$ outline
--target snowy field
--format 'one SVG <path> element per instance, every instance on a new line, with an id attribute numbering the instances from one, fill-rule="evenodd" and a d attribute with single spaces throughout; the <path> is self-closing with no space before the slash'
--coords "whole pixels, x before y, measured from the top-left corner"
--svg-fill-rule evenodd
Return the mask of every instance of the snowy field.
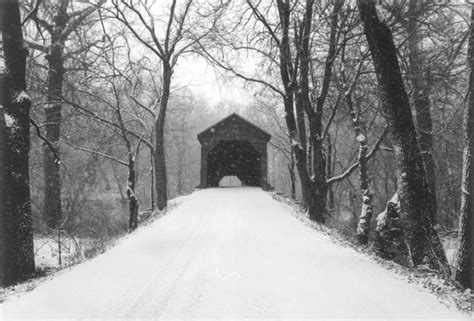
<path id="1" fill-rule="evenodd" d="M 256 188 L 222 188 L 201 190 L 183 198 L 181 204 L 162 218 L 139 230 L 102 255 L 59 273 L 50 281 L 43 283 L 31 292 L 12 298 L 0 305 L 0 319 L 38 318 L 47 319 L 59 318 L 116 319 L 146 318 L 363 318 L 470 319 L 468 316 L 442 305 L 434 295 L 406 282 L 392 272 L 384 269 L 362 254 L 332 242 L 329 237 L 308 227 L 290 213 L 288 207 L 272 199 L 271 195 Z"/>

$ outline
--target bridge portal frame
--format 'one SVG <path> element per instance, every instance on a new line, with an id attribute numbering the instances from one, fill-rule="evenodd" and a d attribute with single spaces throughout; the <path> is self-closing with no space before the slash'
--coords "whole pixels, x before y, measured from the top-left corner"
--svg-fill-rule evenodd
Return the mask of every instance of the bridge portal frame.
<path id="1" fill-rule="evenodd" d="M 267 177 L 268 160 L 267 147 L 267 142 L 271 139 L 271 135 L 236 113 L 233 113 L 208 128 L 197 135 L 199 141 L 201 145 L 201 153 L 200 188 L 212 187 L 209 180 L 209 156 L 216 146 L 232 142 L 239 141 L 246 144 L 250 144 L 260 157 L 259 162 L 259 172 L 260 176 L 258 186 L 265 190 L 269 189 Z"/>

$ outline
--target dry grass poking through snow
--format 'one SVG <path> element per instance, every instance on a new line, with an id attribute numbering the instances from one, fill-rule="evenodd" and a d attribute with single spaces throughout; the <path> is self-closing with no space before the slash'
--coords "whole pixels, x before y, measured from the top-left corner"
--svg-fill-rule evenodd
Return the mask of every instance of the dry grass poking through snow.
<path id="1" fill-rule="evenodd" d="M 121 240 L 127 238 L 129 234 L 123 234 L 114 239 L 97 239 L 85 238 L 81 239 L 69 237 L 64 235 L 62 241 L 62 264 L 59 266 L 58 253 L 58 246 L 56 236 L 35 236 L 34 240 L 35 254 L 35 262 L 37 270 L 36 277 L 21 283 L 4 288 L 0 288 L 0 304 L 10 297 L 18 295 L 32 290 L 42 283 L 52 279 L 57 273 L 61 273 L 71 267 L 95 257 L 103 253 L 114 246 Z M 168 207 L 162 211 L 156 211 L 150 215 L 147 215 L 140 224 L 137 230 L 132 233 L 132 234 L 147 226 L 151 223 L 167 214 L 172 209 L 180 204 L 180 197 L 170 200 Z"/>

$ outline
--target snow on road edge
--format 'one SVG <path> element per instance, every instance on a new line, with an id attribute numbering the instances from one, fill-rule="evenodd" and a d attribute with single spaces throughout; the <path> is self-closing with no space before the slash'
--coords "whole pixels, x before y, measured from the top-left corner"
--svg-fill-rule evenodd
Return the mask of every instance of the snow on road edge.
<path id="1" fill-rule="evenodd" d="M 182 202 L 190 195 L 183 195 L 169 200 L 168 205 L 169 206 L 162 211 L 156 210 L 150 216 L 140 223 L 137 229 L 131 233 L 127 233 L 115 239 L 112 239 L 103 252 L 99 253 L 96 255 L 73 263 L 73 264 L 42 273 L 39 271 L 38 275 L 21 283 L 4 288 L 0 287 L 0 309 L 2 303 L 6 301 L 20 296 L 27 292 L 31 291 L 44 282 L 50 281 L 61 274 L 69 271 L 77 266 L 105 253 L 131 237 L 134 237 L 138 232 L 148 228 L 151 224 L 174 210 L 182 204 Z M 0 310 L 0 321 L 2 315 Z"/>
<path id="2" fill-rule="evenodd" d="M 420 291 L 429 292 L 436 296 L 441 303 L 448 307 L 455 308 L 463 312 L 474 316 L 474 292 L 468 289 L 464 290 L 452 280 L 444 278 L 434 272 L 421 269 L 404 267 L 392 261 L 386 260 L 378 256 L 375 251 L 368 247 L 364 247 L 359 245 L 338 231 L 329 227 L 310 220 L 309 216 L 300 204 L 286 196 L 278 192 L 271 192 L 272 198 L 278 201 L 284 206 L 288 208 L 290 213 L 306 225 L 315 230 L 326 235 L 335 243 L 345 247 L 349 247 L 366 256 L 372 261 L 386 269 L 393 272 L 396 276 L 417 287 Z"/>

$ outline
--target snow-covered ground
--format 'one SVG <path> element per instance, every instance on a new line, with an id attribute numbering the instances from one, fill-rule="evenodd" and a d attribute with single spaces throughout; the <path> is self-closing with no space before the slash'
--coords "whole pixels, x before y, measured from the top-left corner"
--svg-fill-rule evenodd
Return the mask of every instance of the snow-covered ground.
<path id="1" fill-rule="evenodd" d="M 166 216 L 141 229 L 104 254 L 60 273 L 49 282 L 45 282 L 32 291 L 17 298 L 11 298 L 0 306 L 0 319 L 25 318 L 93 318 L 215 318 L 383 318 L 470 319 L 465 315 L 442 305 L 435 296 L 411 284 L 352 249 L 333 243 L 329 237 L 305 225 L 289 212 L 289 208 L 272 199 L 271 195 L 256 188 L 221 188 L 203 190 L 188 196 Z"/>
<path id="2" fill-rule="evenodd" d="M 44 235 L 36 235 L 34 239 L 35 259 L 36 267 L 43 270 L 54 270 L 72 265 L 96 254 L 105 249 L 111 241 L 103 240 L 98 240 L 90 238 L 77 238 L 73 239 L 72 237 L 62 236 L 61 241 L 61 266 L 59 263 L 59 255 L 58 242 L 55 235 L 46 236 Z"/>

